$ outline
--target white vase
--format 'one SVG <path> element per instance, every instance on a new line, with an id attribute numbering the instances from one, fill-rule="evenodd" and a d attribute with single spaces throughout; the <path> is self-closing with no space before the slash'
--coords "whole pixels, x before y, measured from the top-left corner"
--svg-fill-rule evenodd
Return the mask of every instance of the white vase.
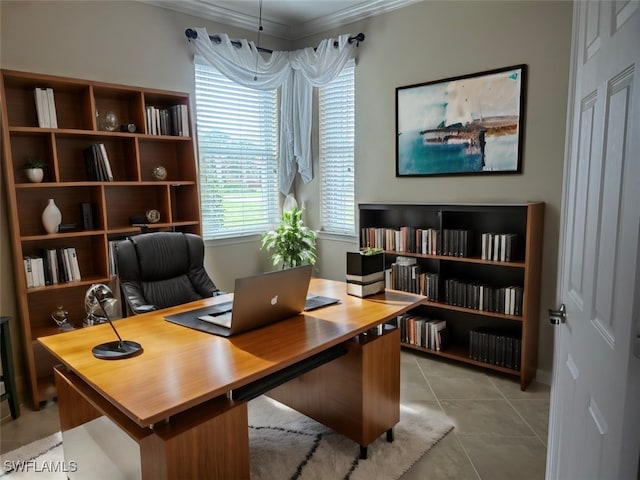
<path id="1" fill-rule="evenodd" d="M 60 224 L 62 220 L 62 216 L 61 212 L 55 203 L 53 199 L 49 199 L 48 204 L 45 208 L 42 213 L 42 222 L 45 229 L 47 233 L 57 233 Z"/>
<path id="2" fill-rule="evenodd" d="M 44 177 L 44 170 L 41 168 L 30 168 L 25 170 L 26 175 L 29 181 L 33 183 L 41 183 Z"/>

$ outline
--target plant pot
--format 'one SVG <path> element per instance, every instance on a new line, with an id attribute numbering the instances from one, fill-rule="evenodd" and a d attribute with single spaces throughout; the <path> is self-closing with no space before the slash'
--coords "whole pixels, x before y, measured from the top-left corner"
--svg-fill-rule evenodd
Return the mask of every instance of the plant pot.
<path id="1" fill-rule="evenodd" d="M 347 293 L 359 297 L 364 297 L 378 293 L 385 290 L 385 259 L 383 252 L 370 255 L 366 255 L 360 252 L 347 252 Z"/>
<path id="2" fill-rule="evenodd" d="M 347 252 L 347 274 L 364 277 L 380 272 L 384 272 L 385 268 L 385 260 L 384 253 L 378 253 L 371 255 L 366 255 L 359 252 Z"/>
<path id="3" fill-rule="evenodd" d="M 33 183 L 39 183 L 43 181 L 44 175 L 44 169 L 40 168 L 28 168 L 30 169 L 25 169 L 25 173 L 28 180 Z"/>

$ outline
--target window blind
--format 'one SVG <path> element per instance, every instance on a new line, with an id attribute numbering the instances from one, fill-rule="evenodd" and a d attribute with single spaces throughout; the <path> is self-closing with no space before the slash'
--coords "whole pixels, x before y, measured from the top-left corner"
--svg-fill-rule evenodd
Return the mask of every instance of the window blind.
<path id="1" fill-rule="evenodd" d="M 195 63 L 196 102 L 196 122 L 198 139 L 203 237 L 209 239 L 262 233 L 278 222 L 278 177 L 277 173 L 278 145 L 278 112 L 277 91 L 258 91 L 241 86 L 228 79 L 212 67 Z"/>
<path id="2" fill-rule="evenodd" d="M 343 69 L 339 76 L 330 83 L 319 89 L 319 138 L 320 150 L 321 228 L 324 232 L 346 235 L 355 235 L 355 182 L 354 159 L 355 121 L 355 61 L 351 60 Z"/>

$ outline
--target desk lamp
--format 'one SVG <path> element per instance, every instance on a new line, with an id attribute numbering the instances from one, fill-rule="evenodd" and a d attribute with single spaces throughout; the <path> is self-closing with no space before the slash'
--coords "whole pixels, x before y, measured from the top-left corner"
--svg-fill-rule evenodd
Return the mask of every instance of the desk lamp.
<path id="1" fill-rule="evenodd" d="M 113 309 L 117 301 L 113 296 L 111 289 L 107 285 L 101 284 L 93 284 L 87 291 L 85 295 L 85 306 L 87 313 L 87 317 L 86 324 L 91 325 L 98 323 L 102 323 L 106 320 L 112 328 L 118 339 L 117 341 L 108 342 L 95 346 L 92 350 L 93 355 L 97 358 L 102 359 L 121 359 L 130 357 L 142 352 L 142 348 L 139 343 L 122 339 L 118 333 L 109 316 L 109 312 L 113 313 Z M 101 310 L 102 315 L 98 314 Z"/>

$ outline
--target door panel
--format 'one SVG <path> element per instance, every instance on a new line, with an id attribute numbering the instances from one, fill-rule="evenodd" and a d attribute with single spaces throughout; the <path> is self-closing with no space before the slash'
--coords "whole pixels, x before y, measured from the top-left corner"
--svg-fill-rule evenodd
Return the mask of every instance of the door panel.
<path id="1" fill-rule="evenodd" d="M 640 62 L 640 15 L 637 1 L 597 2 L 575 1 L 574 9 L 571 98 L 564 183 L 562 253 L 559 275 L 559 303 L 566 304 L 566 322 L 556 329 L 555 348 L 547 469 L 547 479 L 637 479 L 640 444 L 640 386 L 640 360 L 633 355 L 632 347 L 638 327 L 634 322 L 640 310 L 638 262 L 640 239 L 640 111 L 638 69 Z"/>

